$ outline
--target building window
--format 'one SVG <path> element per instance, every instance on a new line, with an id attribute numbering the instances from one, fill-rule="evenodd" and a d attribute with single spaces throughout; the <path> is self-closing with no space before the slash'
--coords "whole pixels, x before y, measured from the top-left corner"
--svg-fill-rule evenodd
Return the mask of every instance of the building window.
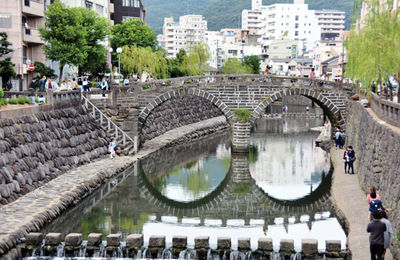
<path id="1" fill-rule="evenodd" d="M 298 36 L 298 31 L 295 31 L 295 36 Z"/>
<path id="2" fill-rule="evenodd" d="M 140 8 L 140 1 L 138 0 L 123 0 L 122 2 L 122 6 L 131 7 Z"/>
<path id="3" fill-rule="evenodd" d="M 298 21 L 299 20 L 299 16 L 295 16 L 295 21 Z"/>
<path id="4" fill-rule="evenodd" d="M 93 2 L 89 1 L 86 0 L 85 3 L 86 8 L 91 9 L 93 6 Z"/>
<path id="5" fill-rule="evenodd" d="M 2 13 L 4 14 L 0 14 L 0 28 L 11 28 L 11 14 L 6 14 Z"/>
<path id="6" fill-rule="evenodd" d="M 95 7 L 97 9 L 95 9 L 97 13 L 98 13 L 102 16 L 104 11 L 104 7 L 102 5 L 96 4 Z"/>

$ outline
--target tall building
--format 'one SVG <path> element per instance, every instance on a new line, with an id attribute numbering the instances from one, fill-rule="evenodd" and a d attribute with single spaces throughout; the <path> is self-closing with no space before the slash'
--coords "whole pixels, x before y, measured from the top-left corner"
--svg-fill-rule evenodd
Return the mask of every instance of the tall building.
<path id="1" fill-rule="evenodd" d="M 345 12 L 341 11 L 333 10 L 317 10 L 316 9 L 315 14 L 318 19 L 318 24 L 321 28 L 321 39 L 333 39 L 339 36 L 341 32 L 345 29 Z"/>
<path id="2" fill-rule="evenodd" d="M 145 24 L 146 22 L 146 10 L 141 0 L 113 0 L 114 4 L 114 14 L 113 16 L 115 24 L 120 24 L 121 22 L 130 18 L 139 19 Z"/>
<path id="3" fill-rule="evenodd" d="M 2 1 L 0 5 L 0 31 L 8 33 L 8 40 L 12 45 L 13 52 L 10 55 L 12 61 L 15 65 L 15 71 L 18 77 L 13 81 L 14 89 L 12 90 L 26 90 L 30 81 L 33 77 L 34 73 L 27 70 L 29 64 L 33 64 L 36 60 L 43 63 L 45 62 L 45 56 L 42 48 L 44 44 L 40 37 L 39 31 L 38 29 L 44 26 L 44 9 L 45 5 L 43 0 L 15 0 L 11 1 Z"/>
<path id="4" fill-rule="evenodd" d="M 204 37 L 207 30 L 207 21 L 200 15 L 187 15 L 179 17 L 179 23 L 175 22 L 173 18 L 165 18 L 164 21 L 163 32 L 163 36 L 158 38 L 163 42 L 163 45 L 168 53 L 168 57 L 175 57 L 179 50 L 183 49 L 187 51 L 189 47 L 197 43 L 206 42 Z"/>
<path id="5" fill-rule="evenodd" d="M 248 28 L 251 26 L 257 27 L 258 32 L 261 36 L 262 41 L 280 39 L 283 37 L 298 41 L 299 54 L 303 54 L 312 50 L 314 42 L 320 40 L 321 36 L 321 29 L 318 23 L 318 19 L 315 14 L 315 11 L 308 9 L 308 5 L 304 4 L 304 0 L 296 0 L 291 4 L 275 4 L 267 6 L 262 6 L 260 2 L 256 0 L 253 0 L 252 5 L 252 12 L 245 10 L 242 13 L 243 17 L 242 18 L 244 28 Z"/>

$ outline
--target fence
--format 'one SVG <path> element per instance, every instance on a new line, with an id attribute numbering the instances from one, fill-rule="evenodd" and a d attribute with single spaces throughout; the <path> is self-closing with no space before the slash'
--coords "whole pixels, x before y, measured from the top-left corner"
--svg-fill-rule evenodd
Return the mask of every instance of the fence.
<path id="1" fill-rule="evenodd" d="M 399 117 L 400 103 L 395 103 L 395 102 L 383 99 L 376 95 L 376 94 L 372 93 L 371 107 L 372 109 L 380 118 L 388 123 L 397 127 L 400 127 L 400 119 Z"/>

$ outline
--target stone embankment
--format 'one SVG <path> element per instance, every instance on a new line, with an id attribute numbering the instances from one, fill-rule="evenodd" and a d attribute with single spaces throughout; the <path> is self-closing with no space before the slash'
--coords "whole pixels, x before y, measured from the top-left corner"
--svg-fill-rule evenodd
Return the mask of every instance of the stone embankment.
<path id="1" fill-rule="evenodd" d="M 11 202 L 43 185 L 50 180 L 80 165 L 86 164 L 107 153 L 108 139 L 106 133 L 90 116 L 80 105 L 73 108 L 59 109 L 11 118 L 0 118 L 0 207 Z"/>
<path id="2" fill-rule="evenodd" d="M 5 253 L 7 259 L 17 259 L 21 257 L 19 245 L 26 234 L 40 230 L 45 224 L 55 219 L 61 214 L 87 196 L 108 179 L 111 178 L 129 167 L 136 167 L 136 161 L 166 146 L 175 140 L 181 139 L 188 135 L 192 135 L 199 131 L 214 131 L 206 129 L 218 129 L 222 126 L 226 125 L 226 118 L 222 116 L 185 126 L 166 132 L 166 133 L 147 142 L 142 149 L 135 156 L 129 157 L 117 157 L 114 159 L 105 159 L 96 161 L 73 169 L 59 176 L 40 187 L 9 204 L 2 207 L 0 211 L 0 260 Z"/>
<path id="3" fill-rule="evenodd" d="M 400 259 L 399 246 L 399 241 L 395 238 L 399 235 L 400 221 L 400 157 L 399 153 L 400 149 L 400 129 L 389 125 L 379 119 L 371 109 L 365 109 L 357 102 L 349 102 L 347 111 L 351 111 L 351 116 L 349 116 L 346 126 L 347 134 L 348 138 L 347 143 L 354 147 L 356 154 L 355 170 L 360 185 L 364 192 L 363 196 L 368 192 L 370 186 L 375 186 L 382 198 L 384 206 L 392 209 L 389 213 L 389 219 L 391 222 L 395 233 L 395 237 L 392 241 L 391 250 L 393 254 L 393 259 Z M 351 208 L 351 214 L 358 217 L 360 216 L 356 209 Z M 362 202 L 365 203 L 365 216 L 367 213 L 367 206 L 366 197 L 364 197 Z M 363 236 L 368 236 L 365 230 L 360 230 Z M 350 191 L 349 196 L 353 197 Z"/>
<path id="4" fill-rule="evenodd" d="M 150 236 L 147 248 L 144 248 L 144 238 L 142 234 L 132 234 L 127 236 L 125 243 L 121 243 L 121 234 L 111 234 L 106 237 L 105 244 L 102 240 L 102 234 L 94 233 L 90 233 L 88 238 L 84 257 L 92 257 L 101 253 L 103 257 L 111 258 L 116 255 L 120 258 L 124 257 L 129 258 L 145 258 L 160 259 L 159 254 L 167 248 L 165 236 Z M 338 258 L 342 259 L 348 257 L 348 252 L 341 250 L 341 241 L 337 240 L 329 240 L 325 242 L 326 252 L 318 252 L 318 240 L 314 239 L 302 239 L 302 252 L 295 252 L 294 247 L 294 240 L 288 239 L 281 239 L 280 244 L 279 259 L 295 259 L 292 257 L 300 255 L 309 259 L 314 258 L 318 255 L 324 257 Z M 22 257 L 32 256 L 33 252 L 42 251 L 43 256 L 56 256 L 59 252 L 58 248 L 62 243 L 61 233 L 48 233 L 44 238 L 42 233 L 31 233 L 26 236 L 25 243 L 22 249 Z M 209 254 L 216 255 L 229 259 L 233 249 L 231 245 L 231 238 L 227 237 L 217 237 L 217 249 L 210 252 L 209 236 L 194 237 L 194 249 L 196 252 L 196 257 L 191 259 L 208 259 Z M 248 257 L 236 259 L 251 259 L 251 257 L 259 258 L 276 256 L 276 252 L 273 251 L 273 242 L 271 238 L 259 238 L 256 251 L 252 251 L 251 242 L 250 238 L 245 237 L 238 239 L 238 251 L 246 253 Z M 64 247 L 62 254 L 68 257 L 73 257 L 80 253 L 83 246 L 82 234 L 78 233 L 70 233 L 65 236 Z M 173 258 L 178 258 L 182 251 L 188 250 L 188 240 L 186 236 L 174 236 L 172 239 L 172 245 L 169 256 Z M 143 254 L 144 250 L 148 252 Z"/>
<path id="5" fill-rule="evenodd" d="M 142 130 L 141 143 L 160 135 L 172 129 L 205 120 L 222 115 L 221 111 L 209 101 L 195 96 L 178 96 L 172 98 L 153 110 L 151 114 L 147 117 L 146 122 Z"/>

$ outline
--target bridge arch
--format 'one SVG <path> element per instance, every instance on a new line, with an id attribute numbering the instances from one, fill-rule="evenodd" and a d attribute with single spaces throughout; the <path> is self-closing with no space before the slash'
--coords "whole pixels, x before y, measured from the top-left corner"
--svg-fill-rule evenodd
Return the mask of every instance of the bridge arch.
<path id="1" fill-rule="evenodd" d="M 253 126 L 257 120 L 262 117 L 266 108 L 277 100 L 286 96 L 290 96 L 299 95 L 304 96 L 310 99 L 320 106 L 328 117 L 333 125 L 337 125 L 344 129 L 345 125 L 345 121 L 341 114 L 341 110 L 336 106 L 334 102 L 327 97 L 328 93 L 324 96 L 321 92 L 312 89 L 302 88 L 297 88 L 293 89 L 290 89 L 278 91 L 264 99 L 253 111 L 251 122 Z"/>
<path id="2" fill-rule="evenodd" d="M 214 95 L 202 90 L 193 88 L 180 88 L 182 89 L 177 89 L 166 92 L 164 94 L 160 95 L 151 101 L 140 113 L 138 119 L 138 124 L 139 136 L 142 136 L 142 131 L 145 125 L 148 118 L 155 109 L 160 106 L 164 103 L 174 98 L 188 96 L 193 96 L 198 97 L 202 99 L 208 100 L 211 104 L 218 108 L 221 112 L 226 118 L 228 123 L 231 125 L 232 123 L 232 113 L 230 108 L 220 99 Z"/>

